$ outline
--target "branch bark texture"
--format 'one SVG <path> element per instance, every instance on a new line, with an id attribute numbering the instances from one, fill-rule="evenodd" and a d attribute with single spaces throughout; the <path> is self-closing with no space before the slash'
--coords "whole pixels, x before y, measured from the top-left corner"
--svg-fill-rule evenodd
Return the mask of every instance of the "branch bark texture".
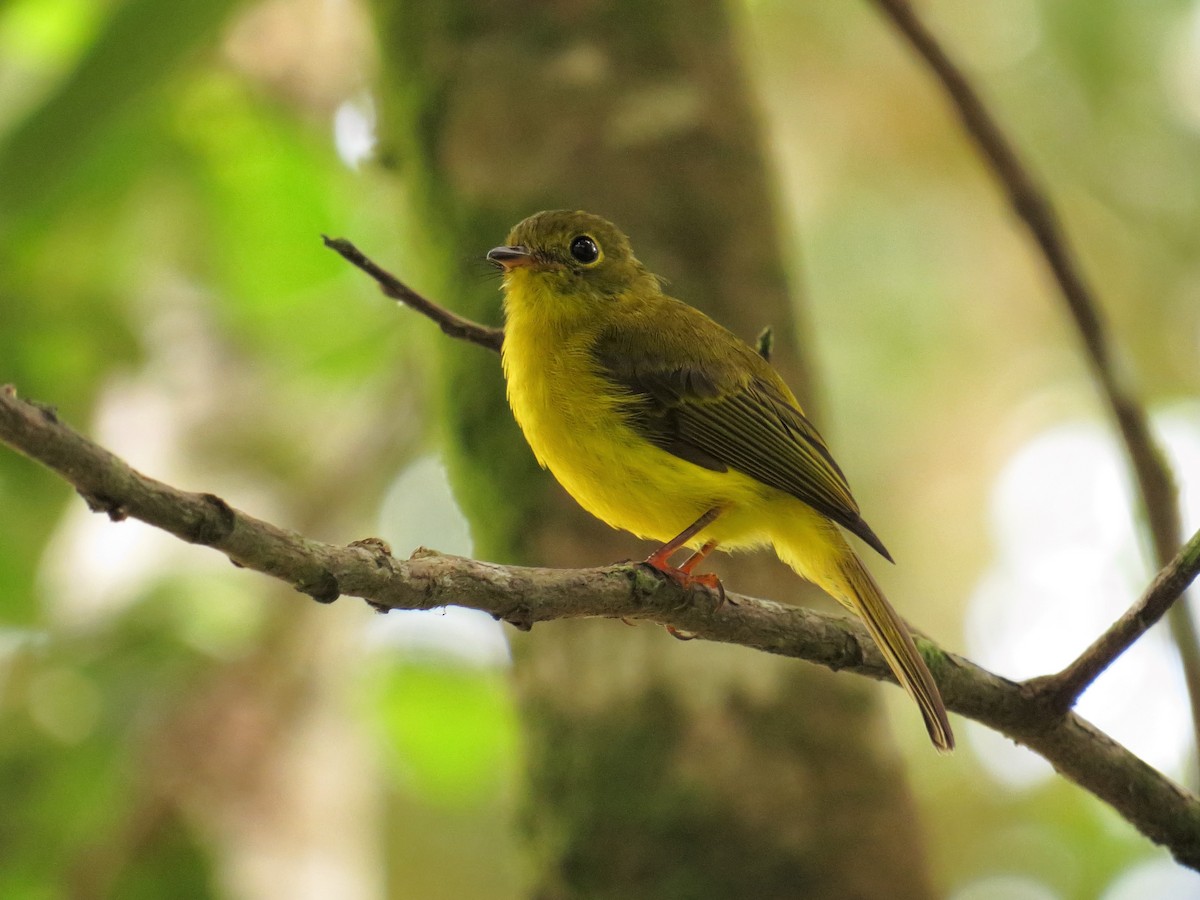
<path id="1" fill-rule="evenodd" d="M 80 493 L 94 510 L 117 520 L 132 517 L 169 532 L 186 541 L 215 548 L 237 565 L 270 575 L 327 604 L 342 594 L 361 597 L 378 609 L 430 609 L 451 604 L 479 609 L 526 631 L 539 622 L 568 618 L 598 617 L 656 622 L 707 640 L 737 645 L 889 681 L 889 670 L 863 628 L 849 619 L 730 593 L 731 602 L 718 607 L 716 598 L 705 592 L 688 594 L 637 565 L 571 570 L 502 566 L 420 550 L 407 560 L 395 560 L 384 543 L 370 539 L 343 547 L 315 541 L 238 511 L 214 495 L 184 491 L 148 477 L 61 422 L 49 407 L 21 400 L 11 386 L 0 390 L 0 441 L 57 473 Z M 1002 733 L 1045 757 L 1059 772 L 1108 803 L 1150 839 L 1167 847 L 1180 863 L 1200 870 L 1200 801 L 1074 713 L 1058 714 L 1039 694 L 920 639 L 949 708 Z M 1178 570 L 1160 577 L 1181 586 L 1196 575 L 1200 554 L 1180 554 Z"/>

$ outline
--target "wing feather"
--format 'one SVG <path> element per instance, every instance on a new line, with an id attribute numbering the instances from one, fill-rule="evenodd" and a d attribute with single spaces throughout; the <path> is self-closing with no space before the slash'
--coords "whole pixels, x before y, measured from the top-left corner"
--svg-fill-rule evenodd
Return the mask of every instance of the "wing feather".
<path id="1" fill-rule="evenodd" d="M 815 427 L 808 421 L 775 371 L 754 351 L 707 318 L 686 306 L 693 327 L 702 320 L 704 330 L 720 329 L 721 335 L 696 334 L 697 339 L 718 339 L 737 348 L 734 357 L 725 363 L 698 359 L 693 351 L 665 356 L 660 348 L 648 348 L 615 328 L 601 333 L 591 348 L 599 373 L 627 393 L 630 424 L 645 438 L 669 453 L 715 472 L 733 468 L 799 499 L 862 538 L 886 558 L 891 558 L 883 544 L 863 520 L 846 479 Z"/>

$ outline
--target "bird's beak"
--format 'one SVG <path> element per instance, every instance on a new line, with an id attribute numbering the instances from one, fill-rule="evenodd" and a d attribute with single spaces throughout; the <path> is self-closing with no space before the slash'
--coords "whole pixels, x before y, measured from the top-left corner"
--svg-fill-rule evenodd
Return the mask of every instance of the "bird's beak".
<path id="1" fill-rule="evenodd" d="M 531 266 L 534 261 L 532 254 L 528 248 L 520 245 L 514 246 L 500 246 L 489 251 L 486 257 L 489 261 L 506 271 L 519 267 Z"/>

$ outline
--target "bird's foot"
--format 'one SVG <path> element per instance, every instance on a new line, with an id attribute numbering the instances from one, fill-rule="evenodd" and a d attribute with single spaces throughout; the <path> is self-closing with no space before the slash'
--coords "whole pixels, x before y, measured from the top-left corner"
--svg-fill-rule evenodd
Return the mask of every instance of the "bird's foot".
<path id="1" fill-rule="evenodd" d="M 682 567 L 673 567 L 652 555 L 642 563 L 647 566 L 685 591 L 693 591 L 698 586 L 706 588 L 717 595 L 718 601 L 715 609 L 720 609 L 727 601 L 726 591 L 719 577 L 714 573 L 693 574 L 687 563 Z"/>

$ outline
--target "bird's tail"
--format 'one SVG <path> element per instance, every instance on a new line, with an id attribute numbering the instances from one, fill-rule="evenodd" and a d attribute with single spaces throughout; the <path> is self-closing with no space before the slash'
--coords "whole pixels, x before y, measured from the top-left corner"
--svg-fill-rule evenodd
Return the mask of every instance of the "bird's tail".
<path id="1" fill-rule="evenodd" d="M 938 688 L 924 660 L 917 649 L 906 625 L 887 600 L 873 577 L 835 526 L 829 523 L 829 529 L 815 542 L 810 536 L 793 549 L 790 541 L 776 541 L 777 554 L 801 576 L 815 583 L 861 618 L 901 686 L 909 693 L 919 706 L 932 742 L 941 751 L 952 751 L 955 742 L 945 707 Z"/>

